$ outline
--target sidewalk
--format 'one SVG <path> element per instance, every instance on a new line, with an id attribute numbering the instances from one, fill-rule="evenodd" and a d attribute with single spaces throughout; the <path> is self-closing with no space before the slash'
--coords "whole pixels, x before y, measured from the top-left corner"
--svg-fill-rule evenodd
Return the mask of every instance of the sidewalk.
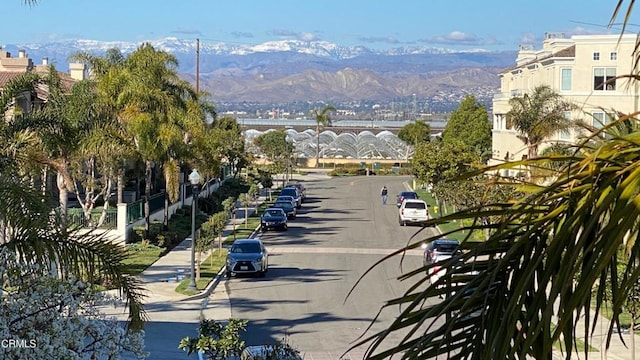
<path id="1" fill-rule="evenodd" d="M 146 291 L 147 299 L 156 302 L 171 302 L 187 300 L 193 300 L 207 297 L 212 289 L 217 284 L 218 278 L 214 279 L 201 294 L 190 296 L 184 295 L 176 292 L 175 289 L 184 278 L 189 278 L 190 274 L 191 258 L 191 246 L 192 242 L 191 237 L 188 237 L 166 254 L 142 272 L 139 276 Z M 233 233 L 233 224 L 231 218 L 224 229 L 222 235 L 223 239 Z M 244 218 L 244 207 L 236 207 L 236 214 L 237 219 Z M 248 216 L 252 215 L 255 210 L 251 207 L 247 209 Z M 206 259 L 209 255 L 209 252 L 203 253 L 202 260 Z M 265 197 L 259 197 L 257 201 L 261 202 L 265 201 Z M 238 220 L 236 220 L 236 227 L 239 225 Z"/>
<path id="2" fill-rule="evenodd" d="M 609 350 L 605 352 L 606 347 L 607 335 L 609 320 L 599 315 L 593 334 L 589 338 L 589 345 L 598 350 L 595 352 L 590 352 L 589 357 L 595 359 L 622 360 L 627 360 L 632 359 L 632 333 L 628 331 L 621 332 L 624 340 L 624 344 L 615 330 L 612 336 Z M 586 338 L 584 330 L 585 321 L 583 315 L 578 322 L 576 328 L 577 340 L 584 342 Z M 635 359 L 640 359 L 640 335 L 633 336 L 635 340 Z M 553 357 L 559 359 L 566 358 L 566 353 L 556 350 Z M 574 350 L 574 355 L 583 356 L 582 352 L 579 353 Z M 593 326 L 593 322 L 590 322 L 590 326 Z"/>

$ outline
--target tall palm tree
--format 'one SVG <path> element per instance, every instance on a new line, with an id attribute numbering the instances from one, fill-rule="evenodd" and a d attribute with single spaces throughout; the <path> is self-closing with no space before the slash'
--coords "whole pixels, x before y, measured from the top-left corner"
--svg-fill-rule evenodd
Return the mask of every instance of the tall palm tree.
<path id="1" fill-rule="evenodd" d="M 510 99 L 509 102 L 511 109 L 506 115 L 511 122 L 514 128 L 518 133 L 517 137 L 527 146 L 528 152 L 528 158 L 534 158 L 538 156 L 538 148 L 541 143 L 559 130 L 571 128 L 572 124 L 566 117 L 565 113 L 574 109 L 575 107 L 546 85 L 542 85 L 535 88 L 532 93 Z"/>
<path id="2" fill-rule="evenodd" d="M 320 143 L 319 139 L 320 135 L 320 131 L 321 127 L 325 127 L 331 125 L 330 113 L 336 111 L 335 107 L 330 105 L 326 105 L 320 110 L 316 109 L 312 110 L 312 115 L 316 122 L 316 162 L 315 167 L 317 168 L 319 165 Z"/>
<path id="3" fill-rule="evenodd" d="M 75 184 L 71 176 L 71 163 L 79 146 L 80 140 L 86 135 L 89 128 L 94 119 L 91 109 L 93 102 L 85 96 L 90 95 L 82 83 L 75 84 L 70 88 L 64 85 L 55 67 L 50 66 L 47 74 L 43 77 L 38 79 L 36 83 L 41 84 L 48 93 L 45 106 L 40 109 L 35 108 L 20 116 L 14 117 L 11 123 L 13 128 L 32 134 L 37 139 L 36 150 L 32 152 L 31 162 L 35 162 L 52 169 L 56 172 L 56 181 L 59 197 L 59 208 L 63 223 L 66 221 L 66 214 L 68 191 L 75 191 Z M 34 94 L 38 85 L 34 83 L 34 88 L 30 90 Z"/>

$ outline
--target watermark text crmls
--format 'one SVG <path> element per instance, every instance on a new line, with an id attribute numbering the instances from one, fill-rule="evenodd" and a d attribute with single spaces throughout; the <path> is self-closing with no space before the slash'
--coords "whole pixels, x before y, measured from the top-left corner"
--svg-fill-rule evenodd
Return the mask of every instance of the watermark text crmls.
<path id="1" fill-rule="evenodd" d="M 36 348 L 37 346 L 37 341 L 34 339 L 29 340 L 25 339 L 1 339 L 0 342 L 0 347 L 5 349 L 10 348 Z"/>

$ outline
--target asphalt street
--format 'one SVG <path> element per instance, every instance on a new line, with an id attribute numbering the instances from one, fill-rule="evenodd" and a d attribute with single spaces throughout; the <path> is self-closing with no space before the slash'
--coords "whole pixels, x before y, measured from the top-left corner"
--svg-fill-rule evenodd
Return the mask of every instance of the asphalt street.
<path id="1" fill-rule="evenodd" d="M 413 251 L 403 258 L 396 256 L 374 267 L 382 258 L 405 245 L 421 227 L 401 227 L 398 222 L 398 210 L 395 204 L 395 195 L 406 188 L 407 177 L 358 177 L 306 180 L 307 200 L 303 205 L 297 218 L 290 222 L 289 231 L 269 231 L 261 236 L 270 251 L 270 269 L 266 278 L 236 277 L 219 284 L 214 292 L 219 293 L 222 285 L 229 299 L 231 317 L 250 320 L 245 337 L 248 344 L 255 345 L 273 342 L 287 336 L 290 342 L 305 353 L 305 359 L 338 358 L 361 336 L 385 329 L 401 310 L 396 307 L 387 308 L 375 319 L 378 312 L 386 301 L 402 295 L 413 282 L 401 282 L 397 279 L 400 275 L 421 265 L 421 250 Z M 384 206 L 379 195 L 383 185 L 388 185 L 390 195 L 388 203 Z M 348 354 L 354 358 L 361 358 L 366 347 L 359 347 Z M 416 239 L 432 236 L 434 230 L 427 227 Z M 399 336 L 393 336 L 390 343 L 399 342 Z"/>

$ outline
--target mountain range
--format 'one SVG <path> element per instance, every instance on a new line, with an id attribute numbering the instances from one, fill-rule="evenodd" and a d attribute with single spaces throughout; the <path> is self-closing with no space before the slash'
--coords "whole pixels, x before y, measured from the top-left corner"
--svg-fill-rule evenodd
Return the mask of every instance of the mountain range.
<path id="1" fill-rule="evenodd" d="M 371 49 L 361 46 L 345 47 L 323 41 L 311 41 L 283 40 L 254 45 L 231 45 L 223 43 L 199 43 L 199 63 L 200 89 L 209 92 L 216 101 L 227 102 L 283 103 L 299 101 L 383 101 L 410 96 L 427 97 L 459 92 L 470 93 L 480 97 L 496 91 L 499 87 L 498 73 L 515 64 L 516 51 L 491 52 L 482 50 L 458 51 L 441 48 L 417 47 L 403 47 L 384 50 Z M 108 48 L 119 48 L 124 55 L 136 49 L 141 43 L 82 40 L 67 40 L 37 44 L 5 44 L 3 49 L 17 55 L 18 50 L 25 50 L 35 63 L 46 57 L 62 71 L 67 71 L 67 57 L 74 52 L 85 51 L 98 55 L 103 55 Z M 187 80 L 195 82 L 197 40 L 167 38 L 150 42 L 155 48 L 172 53 L 178 60 L 180 73 Z"/>

